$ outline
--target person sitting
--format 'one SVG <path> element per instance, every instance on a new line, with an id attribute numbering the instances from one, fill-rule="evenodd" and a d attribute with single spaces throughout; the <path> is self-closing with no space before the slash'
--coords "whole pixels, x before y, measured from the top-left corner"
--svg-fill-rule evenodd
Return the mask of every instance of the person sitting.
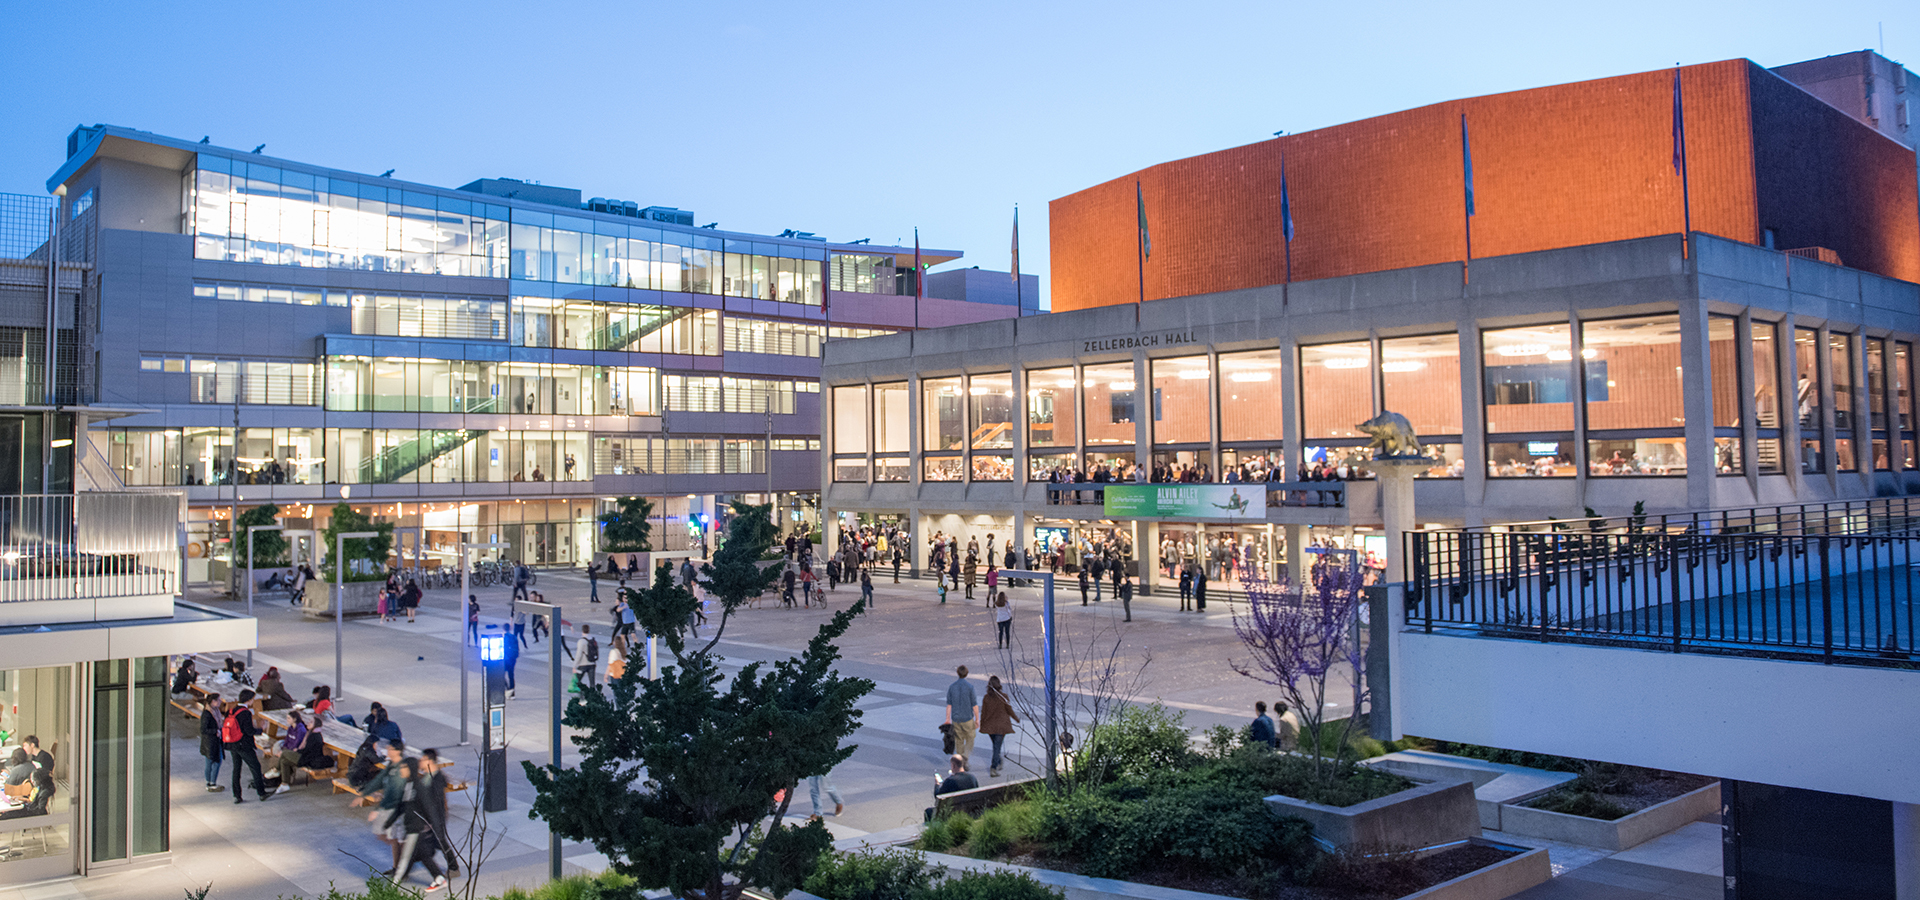
<path id="1" fill-rule="evenodd" d="M 24 796 L 30 792 L 30 782 L 36 769 L 24 748 L 15 747 L 7 760 L 5 766 L 4 788 L 8 796 Z"/>
<path id="2" fill-rule="evenodd" d="M 979 788 L 979 783 L 976 777 L 967 771 L 967 761 L 965 757 L 956 754 L 949 757 L 950 771 L 943 780 L 936 776 L 936 786 L 933 793 L 936 798 L 947 794 Z M 926 808 L 924 815 L 925 821 L 931 822 L 937 806 Z"/>
<path id="3" fill-rule="evenodd" d="M 313 688 L 310 699 L 307 704 L 307 708 L 314 717 L 316 724 L 323 720 L 323 717 L 331 717 L 333 705 L 330 694 L 330 687 L 326 685 L 320 685 Z"/>
<path id="4" fill-rule="evenodd" d="M 188 693 L 190 686 L 198 679 L 199 675 L 193 656 L 186 656 L 182 661 L 175 673 L 169 692 L 177 696 Z"/>
<path id="5" fill-rule="evenodd" d="M 257 688 L 257 692 L 262 701 L 262 709 L 269 711 L 290 709 L 295 705 L 295 701 L 287 691 L 277 667 L 270 667 L 261 679 Z"/>
<path id="6" fill-rule="evenodd" d="M 283 793 L 291 790 L 297 770 L 303 769 L 315 771 L 331 770 L 335 764 L 332 756 L 325 746 L 321 729 L 317 726 L 305 732 L 297 747 L 284 749 L 276 755 L 276 764 L 280 778 L 280 785 L 276 792 Z"/>
<path id="7" fill-rule="evenodd" d="M 55 793 L 55 784 L 50 771 L 35 771 L 32 777 L 31 790 L 22 806 L 0 813 L 0 820 L 8 820 L 47 815 L 50 802 Z"/>
<path id="8" fill-rule="evenodd" d="M 378 738 L 370 735 L 359 745 L 345 775 L 350 786 L 357 790 L 361 789 L 375 781 L 380 771 L 381 755 L 378 749 Z"/>
<path id="9" fill-rule="evenodd" d="M 27 735 L 22 742 L 22 746 L 31 761 L 39 771 L 52 772 L 54 768 L 54 757 L 49 753 L 42 749 L 38 737 L 34 735 Z"/>
<path id="10" fill-rule="evenodd" d="M 372 702 L 363 725 L 368 734 L 390 742 L 400 741 L 402 737 L 401 729 L 391 719 L 384 706 L 377 702 Z M 350 718 L 344 719 L 349 725 L 353 724 Z"/>
<path id="11" fill-rule="evenodd" d="M 310 729 L 299 710 L 290 711 L 290 724 L 283 739 L 267 748 L 265 764 L 270 768 L 274 766 L 278 758 L 291 752 L 297 753 L 310 731 L 319 732 L 317 727 Z"/>

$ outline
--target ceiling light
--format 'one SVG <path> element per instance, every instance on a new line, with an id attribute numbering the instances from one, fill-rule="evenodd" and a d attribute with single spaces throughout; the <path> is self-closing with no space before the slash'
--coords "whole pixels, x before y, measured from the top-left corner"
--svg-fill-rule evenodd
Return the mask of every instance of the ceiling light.
<path id="1" fill-rule="evenodd" d="M 1239 372 L 1233 373 L 1228 376 L 1231 381 L 1240 382 L 1263 382 L 1272 380 L 1272 373 L 1267 371 L 1255 371 L 1251 372 Z"/>
<path id="2" fill-rule="evenodd" d="M 1130 391 L 1134 390 L 1136 386 L 1134 382 L 1130 381 L 1116 381 L 1108 384 L 1108 389 L 1116 391 Z"/>
<path id="3" fill-rule="evenodd" d="M 1512 344 L 1500 347 L 1496 351 L 1499 355 L 1511 357 L 1526 356 L 1535 356 L 1545 354 L 1552 348 L 1545 344 Z"/>
<path id="4" fill-rule="evenodd" d="M 1330 369 L 1356 369 L 1366 367 L 1369 363 L 1368 359 L 1363 357 L 1335 357 L 1324 360 L 1323 367 Z"/>
<path id="5" fill-rule="evenodd" d="M 1210 372 L 1204 368 L 1197 370 L 1182 370 L 1177 373 L 1179 378 L 1185 380 L 1203 380 L 1210 377 Z"/>
<path id="6" fill-rule="evenodd" d="M 1582 359 L 1593 359 L 1598 355 L 1596 349 L 1592 348 L 1583 348 L 1581 352 Z"/>
<path id="7" fill-rule="evenodd" d="M 1570 361 L 1572 357 L 1571 351 L 1561 350 L 1553 350 L 1546 354 L 1547 358 L 1552 361 Z"/>
<path id="8" fill-rule="evenodd" d="M 1382 372 L 1391 373 L 1400 373 L 1417 371 L 1425 368 L 1426 363 L 1416 360 L 1398 360 L 1385 362 L 1380 367 Z"/>

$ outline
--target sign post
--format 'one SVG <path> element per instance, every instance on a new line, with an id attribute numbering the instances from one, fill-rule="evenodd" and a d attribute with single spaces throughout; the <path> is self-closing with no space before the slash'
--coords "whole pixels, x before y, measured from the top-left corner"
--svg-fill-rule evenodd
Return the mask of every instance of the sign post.
<path id="1" fill-rule="evenodd" d="M 484 668 L 485 704 L 483 768 L 483 809 L 488 812 L 503 812 L 507 807 L 506 735 L 504 718 L 506 686 L 505 676 L 506 642 L 517 638 L 510 632 L 503 634 L 488 633 L 479 639 L 480 656 Z"/>
<path id="2" fill-rule="evenodd" d="M 468 557 L 468 551 L 474 549 L 509 549 L 511 544 L 506 542 L 487 542 L 483 543 L 460 541 L 457 546 L 459 563 L 461 571 L 461 594 L 459 599 L 460 623 L 462 638 L 460 651 L 461 689 L 461 719 L 459 745 L 466 746 L 471 744 L 469 716 L 470 705 L 469 670 L 467 655 L 469 632 L 466 624 L 467 618 L 466 606 L 470 592 L 470 580 L 471 562 Z"/>

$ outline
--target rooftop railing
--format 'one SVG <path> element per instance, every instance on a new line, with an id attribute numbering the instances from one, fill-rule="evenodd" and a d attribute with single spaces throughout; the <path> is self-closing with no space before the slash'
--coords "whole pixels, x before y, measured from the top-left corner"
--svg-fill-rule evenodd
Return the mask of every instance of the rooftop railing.
<path id="1" fill-rule="evenodd" d="M 179 584 L 178 527 L 181 502 L 177 494 L 85 492 L 74 494 L 0 496 L 0 603 L 52 600 L 85 600 L 175 593 Z"/>
<path id="2" fill-rule="evenodd" d="M 1920 633 L 1914 620 L 1920 577 L 1920 504 L 1894 499 L 1664 516 L 1587 519 L 1484 528 L 1419 531 L 1407 534 L 1408 627 L 1422 631 L 1837 663 L 1910 667 Z"/>

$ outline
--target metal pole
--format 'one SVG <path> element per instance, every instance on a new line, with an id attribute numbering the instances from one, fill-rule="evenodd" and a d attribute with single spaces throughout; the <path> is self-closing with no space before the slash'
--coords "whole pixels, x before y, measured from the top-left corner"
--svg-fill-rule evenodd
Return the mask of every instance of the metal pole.
<path id="1" fill-rule="evenodd" d="M 254 618 L 254 602 L 255 574 L 254 559 L 255 529 L 250 527 L 248 533 L 248 558 L 246 594 L 247 604 L 247 614 L 249 618 Z M 249 648 L 247 652 L 247 665 L 250 670 L 253 665 L 254 648 Z M 256 622 L 256 644 L 258 643 Z"/>
<path id="2" fill-rule="evenodd" d="M 515 601 L 512 607 L 514 611 L 548 616 L 551 629 L 549 648 L 550 706 L 550 764 L 557 769 L 562 765 L 562 716 L 564 692 L 560 664 L 560 653 L 554 645 L 559 641 L 559 609 L 557 605 L 527 601 Z M 561 837 L 549 827 L 549 871 L 551 879 L 557 880 L 562 876 Z M 509 633 L 509 640 L 515 638 Z"/>
<path id="3" fill-rule="evenodd" d="M 470 561 L 467 554 L 473 549 L 508 549 L 511 545 L 507 542 L 474 543 L 462 540 L 457 544 L 462 572 L 461 584 L 462 588 L 458 606 L 462 637 L 460 654 L 461 686 L 461 720 L 459 745 L 464 746 L 470 745 L 470 668 L 467 650 L 469 646 L 466 622 L 466 605 L 470 592 Z M 518 639 L 509 631 L 509 639 Z"/>
<path id="4" fill-rule="evenodd" d="M 1054 574 L 1049 571 L 1003 569 L 1000 573 L 1002 578 L 1028 578 L 1041 580 L 1043 588 L 1042 628 L 1043 632 L 1043 665 L 1046 707 L 1046 729 L 1048 745 L 1045 751 L 1049 787 L 1057 785 L 1058 774 L 1056 753 L 1059 749 L 1056 655 L 1057 642 L 1055 614 Z"/>
<path id="5" fill-rule="evenodd" d="M 362 539 L 379 537 L 379 532 L 357 532 L 336 534 L 336 582 L 334 604 L 336 623 L 336 654 L 335 679 L 333 687 L 333 696 L 337 709 L 344 696 L 343 661 L 344 587 L 344 541 L 348 539 Z"/>

